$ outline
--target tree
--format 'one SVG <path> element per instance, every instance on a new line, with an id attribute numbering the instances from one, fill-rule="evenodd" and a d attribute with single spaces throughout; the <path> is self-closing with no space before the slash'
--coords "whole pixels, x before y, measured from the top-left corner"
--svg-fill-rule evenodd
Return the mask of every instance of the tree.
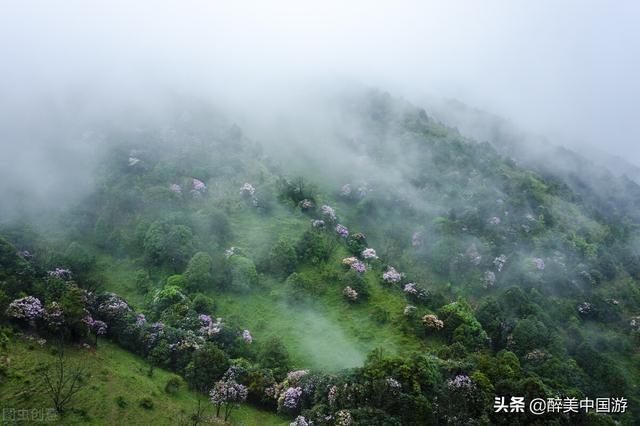
<path id="1" fill-rule="evenodd" d="M 83 368 L 79 365 L 69 366 L 64 355 L 62 344 L 60 344 L 57 360 L 42 371 L 42 375 L 45 386 L 46 393 L 50 398 L 57 412 L 62 413 L 68 406 L 76 395 L 86 387 L 85 372 Z"/>
<path id="2" fill-rule="evenodd" d="M 193 354 L 192 361 L 187 365 L 185 376 L 191 387 L 199 391 L 204 392 L 210 389 L 211 384 L 220 378 L 229 367 L 229 361 L 227 355 L 213 343 L 207 343 Z"/>
<path id="3" fill-rule="evenodd" d="M 290 364 L 289 355 L 282 341 L 277 337 L 271 337 L 265 342 L 261 348 L 258 359 L 259 362 L 262 367 L 273 370 L 275 377 L 282 376 L 289 370 Z"/>
<path id="4" fill-rule="evenodd" d="M 248 392 L 245 386 L 237 383 L 233 380 L 221 380 L 216 383 L 214 387 L 210 392 L 211 401 L 216 408 L 216 416 L 219 417 L 221 408 L 224 407 L 224 422 L 228 420 L 232 410 L 237 407 L 246 400 Z"/>
<path id="5" fill-rule="evenodd" d="M 185 282 L 188 289 L 193 291 L 205 289 L 212 280 L 212 264 L 213 262 L 211 256 L 205 252 L 197 252 L 190 260 L 184 274 Z"/>
<path id="6" fill-rule="evenodd" d="M 295 250 L 292 244 L 288 240 L 280 239 L 272 248 L 269 255 L 269 268 L 272 273 L 282 277 L 289 275 L 295 270 L 297 262 L 297 258 Z"/>
<path id="7" fill-rule="evenodd" d="M 147 258 L 150 262 L 158 265 L 165 264 L 169 264 L 178 269 L 183 267 L 193 252 L 193 234 L 189 227 L 182 225 L 178 225 L 157 221 L 151 224 L 146 232 L 143 243 L 144 252 Z"/>
<path id="8" fill-rule="evenodd" d="M 247 291 L 256 285 L 258 280 L 257 272 L 253 261 L 243 256 L 234 255 L 229 258 L 229 263 L 231 282 L 232 288 L 239 291 Z"/>

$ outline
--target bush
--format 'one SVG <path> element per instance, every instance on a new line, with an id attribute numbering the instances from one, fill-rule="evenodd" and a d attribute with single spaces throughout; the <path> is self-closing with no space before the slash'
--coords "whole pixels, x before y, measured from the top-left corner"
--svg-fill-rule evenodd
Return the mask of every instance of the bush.
<path id="1" fill-rule="evenodd" d="M 178 392 L 181 385 L 181 379 L 177 376 L 172 376 L 172 377 L 168 379 L 165 385 L 164 389 L 167 394 L 174 395 Z"/>
<path id="2" fill-rule="evenodd" d="M 206 288 L 208 284 L 210 284 L 212 280 L 212 274 L 211 274 L 213 263 L 211 256 L 205 252 L 198 252 L 190 259 L 184 275 L 186 287 L 190 290 L 201 290 Z"/>
<path id="3" fill-rule="evenodd" d="M 117 396 L 115 400 L 118 407 L 125 409 L 128 405 L 128 403 L 123 396 Z"/>
<path id="4" fill-rule="evenodd" d="M 368 284 L 362 275 L 363 274 L 351 269 L 341 277 L 341 285 L 344 287 L 348 286 L 355 290 L 358 294 L 358 300 L 361 301 L 368 299 L 370 293 L 369 292 Z"/>
<path id="5" fill-rule="evenodd" d="M 202 392 L 207 392 L 213 385 L 216 381 L 220 379 L 229 366 L 229 361 L 227 355 L 213 343 L 207 343 L 193 354 L 192 360 L 186 367 L 185 377 L 192 388 Z"/>
<path id="6" fill-rule="evenodd" d="M 177 269 L 183 268 L 193 251 L 193 237 L 191 229 L 188 226 L 171 224 L 165 222 L 157 221 L 150 226 L 146 232 L 143 243 L 144 251 L 148 261 L 157 265 L 167 264 L 172 266 Z"/>
<path id="7" fill-rule="evenodd" d="M 269 270 L 276 275 L 283 277 L 289 275 L 295 270 L 297 263 L 297 258 L 295 249 L 291 243 L 284 239 L 280 239 L 272 248 L 269 255 Z"/>
<path id="8" fill-rule="evenodd" d="M 327 233 L 317 230 L 307 230 L 296 244 L 296 252 L 298 259 L 302 262 L 309 262 L 315 264 L 326 261 L 329 259 L 337 243 L 335 238 L 330 237 Z"/>
<path id="9" fill-rule="evenodd" d="M 145 397 L 141 399 L 139 403 L 140 407 L 144 408 L 145 409 L 152 409 L 154 408 L 154 404 L 153 400 L 149 397 Z"/>
<path id="10" fill-rule="evenodd" d="M 272 370 L 276 378 L 281 378 L 290 370 L 290 364 L 289 355 L 281 339 L 277 337 L 271 337 L 263 343 L 259 350 L 258 361 L 261 366 Z"/>
<path id="11" fill-rule="evenodd" d="M 209 314 L 214 310 L 214 303 L 213 299 L 201 293 L 197 293 L 192 297 L 191 307 L 195 312 Z"/>
<path id="12" fill-rule="evenodd" d="M 149 275 L 147 271 L 143 269 L 140 269 L 136 271 L 134 280 L 135 286 L 136 291 L 141 294 L 145 294 L 149 292 L 152 288 L 152 284 Z"/>
<path id="13" fill-rule="evenodd" d="M 257 285 L 258 279 L 257 272 L 254 263 L 249 259 L 242 256 L 235 255 L 230 257 L 228 261 L 230 274 L 231 288 L 237 291 L 246 291 Z"/>

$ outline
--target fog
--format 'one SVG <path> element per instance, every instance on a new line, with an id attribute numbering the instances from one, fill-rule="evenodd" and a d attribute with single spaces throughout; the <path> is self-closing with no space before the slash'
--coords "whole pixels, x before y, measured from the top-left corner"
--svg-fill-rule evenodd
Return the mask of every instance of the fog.
<path id="1" fill-rule="evenodd" d="M 544 135 L 557 144 L 605 151 L 640 166 L 639 119 L 635 104 L 640 94 L 640 39 L 637 34 L 640 6 L 637 2 L 521 2 L 495 1 L 454 3 L 416 1 L 372 2 L 231 2 L 222 5 L 211 2 L 52 2 L 4 2 L 0 19 L 0 134 L 2 193 L 20 193 L 20 185 L 28 185 L 34 193 L 64 193 L 71 185 L 88 185 L 88 173 L 101 136 L 92 131 L 97 123 L 122 120 L 131 111 L 158 112 L 176 96 L 190 96 L 213 104 L 235 121 L 253 126 L 255 139 L 268 139 L 259 123 L 277 123 L 277 118 L 295 111 L 297 117 L 315 114 L 309 99 L 355 87 L 376 87 L 428 108 L 429 99 L 451 98 L 505 118 L 524 130 Z"/>

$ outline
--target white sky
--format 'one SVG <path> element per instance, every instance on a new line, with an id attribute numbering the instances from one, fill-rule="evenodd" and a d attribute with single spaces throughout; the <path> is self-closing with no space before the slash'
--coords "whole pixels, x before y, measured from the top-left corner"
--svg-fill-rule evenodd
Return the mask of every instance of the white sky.
<path id="1" fill-rule="evenodd" d="M 410 98 L 428 94 L 459 98 L 463 102 L 506 116 L 530 130 L 568 141 L 585 142 L 617 154 L 640 165 L 640 108 L 640 2 L 636 1 L 331 1 L 234 1 L 224 2 L 166 1 L 0 1 L 0 109 L 26 103 L 43 92 L 56 98 L 77 91 L 96 94 L 98 99 L 144 99 L 152 90 L 170 89 L 202 94 L 222 90 L 229 94 L 248 93 L 266 103 L 280 92 L 333 79 L 348 79 L 377 86 Z"/>

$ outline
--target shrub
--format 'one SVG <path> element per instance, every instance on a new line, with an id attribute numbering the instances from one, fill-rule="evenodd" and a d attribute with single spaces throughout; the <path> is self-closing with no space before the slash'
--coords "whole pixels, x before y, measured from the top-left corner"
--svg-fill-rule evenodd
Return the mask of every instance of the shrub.
<path id="1" fill-rule="evenodd" d="M 220 379 L 229 366 L 229 361 L 227 355 L 213 343 L 207 343 L 194 353 L 191 362 L 187 365 L 186 370 L 185 377 L 191 387 L 199 391 L 204 392 L 208 391 L 215 382 Z"/>
<path id="2" fill-rule="evenodd" d="M 212 274 L 211 274 L 213 263 L 211 256 L 205 252 L 197 252 L 190 260 L 184 274 L 186 287 L 191 290 L 201 290 L 206 288 L 208 283 L 209 285 L 212 280 Z"/>
<path id="3" fill-rule="evenodd" d="M 145 294 L 148 293 L 152 286 L 152 284 L 147 271 L 143 269 L 138 269 L 135 274 L 134 282 L 136 291 L 141 294 Z"/>
<path id="4" fill-rule="evenodd" d="M 177 269 L 181 269 L 190 257 L 193 251 L 193 237 L 191 229 L 188 226 L 171 224 L 165 222 L 155 221 L 148 229 L 145 234 L 143 245 L 144 251 L 148 261 L 157 265 L 167 264 L 172 266 Z"/>
<path id="5" fill-rule="evenodd" d="M 366 281 L 361 274 L 354 270 L 350 270 L 342 276 L 340 280 L 343 287 L 349 287 L 357 292 L 359 301 L 366 300 L 369 296 L 369 290 L 368 285 Z"/>
<path id="6" fill-rule="evenodd" d="M 313 229 L 305 232 L 296 244 L 296 251 L 298 259 L 302 262 L 309 262 L 315 264 L 328 260 L 336 246 L 336 242 L 335 238 L 331 238 L 327 233 Z"/>
<path id="7" fill-rule="evenodd" d="M 181 385 L 181 379 L 177 376 L 172 376 L 172 377 L 168 379 L 165 385 L 164 389 L 167 394 L 174 395 L 177 393 Z"/>
<path id="8" fill-rule="evenodd" d="M 232 289 L 239 291 L 247 291 L 256 285 L 258 281 L 257 271 L 253 262 L 249 259 L 243 256 L 233 255 L 228 260 L 231 284 Z"/>
<path id="9" fill-rule="evenodd" d="M 149 397 L 143 397 L 139 402 L 140 407 L 144 408 L 145 409 L 149 409 L 149 410 L 154 408 L 154 404 L 153 400 Z"/>
<path id="10" fill-rule="evenodd" d="M 208 314 L 214 310 L 214 303 L 213 299 L 201 293 L 197 293 L 192 297 L 191 307 L 195 312 Z"/>
<path id="11" fill-rule="evenodd" d="M 276 275 L 284 277 L 290 274 L 295 270 L 297 262 L 296 251 L 292 244 L 288 241 L 284 239 L 280 239 L 272 248 L 269 255 L 269 270 Z"/>
<path id="12" fill-rule="evenodd" d="M 117 396 L 115 400 L 118 407 L 125 409 L 128 405 L 128 403 L 123 396 Z"/>

